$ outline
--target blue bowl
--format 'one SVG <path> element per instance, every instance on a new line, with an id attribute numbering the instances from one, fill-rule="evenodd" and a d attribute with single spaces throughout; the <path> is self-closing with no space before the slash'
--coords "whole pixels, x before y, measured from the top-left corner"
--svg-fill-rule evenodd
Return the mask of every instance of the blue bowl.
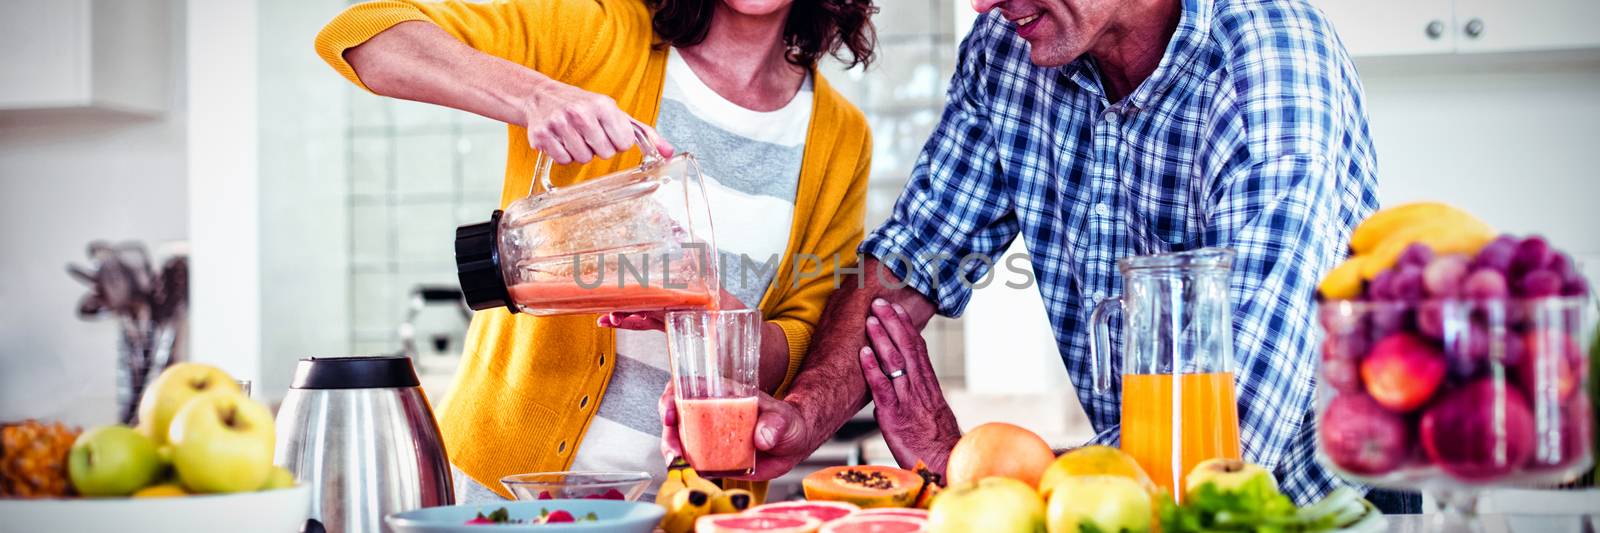
<path id="1" fill-rule="evenodd" d="M 386 523 L 395 533 L 465 533 L 503 531 L 612 533 L 651 533 L 665 513 L 665 509 L 653 503 L 586 499 L 553 499 L 536 501 L 512 501 L 427 508 L 390 514 L 386 518 Z M 506 508 L 512 519 L 536 522 L 544 511 L 564 510 L 581 519 L 592 511 L 599 520 L 556 524 L 525 523 L 521 524 L 471 525 L 465 524 L 480 512 L 487 514 L 502 507 Z"/>

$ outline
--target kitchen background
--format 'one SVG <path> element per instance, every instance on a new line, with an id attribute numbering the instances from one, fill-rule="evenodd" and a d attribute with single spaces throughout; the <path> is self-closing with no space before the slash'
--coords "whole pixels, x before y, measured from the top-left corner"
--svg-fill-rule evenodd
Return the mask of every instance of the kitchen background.
<path id="1" fill-rule="evenodd" d="M 400 351 L 406 322 L 433 398 L 445 393 L 460 345 L 463 316 L 450 305 L 419 304 L 412 291 L 425 286 L 454 286 L 451 233 L 456 225 L 483 218 L 496 206 L 507 138 L 503 127 L 482 117 L 368 95 L 332 73 L 311 51 L 312 36 L 346 2 L 339 0 L 4 0 L 0 2 L 0 250 L 0 421 L 39 416 L 83 425 L 109 422 L 115 401 L 115 328 L 110 322 L 82 322 L 73 311 L 83 288 L 62 270 L 94 239 L 145 241 L 159 251 L 187 250 L 193 259 L 188 354 L 254 381 L 257 397 L 281 399 L 298 357 Z M 1600 217 L 1594 150 L 1600 143 L 1600 33 L 1590 26 L 1600 15 L 1594 0 L 1319 0 L 1354 53 L 1366 87 L 1386 205 L 1427 197 L 1456 203 L 1508 232 L 1541 232 L 1578 256 L 1592 280 L 1600 277 Z M 1060 364 L 1036 294 L 995 285 L 978 293 L 963 319 L 937 319 L 924 334 L 964 426 L 992 420 L 1022 420 L 1061 446 L 1082 440 L 1089 433 Z M 824 74 L 867 114 L 876 138 L 867 227 L 885 218 L 939 112 L 960 39 L 973 18 L 965 0 L 879 0 L 880 61 L 867 73 L 825 65 Z"/>

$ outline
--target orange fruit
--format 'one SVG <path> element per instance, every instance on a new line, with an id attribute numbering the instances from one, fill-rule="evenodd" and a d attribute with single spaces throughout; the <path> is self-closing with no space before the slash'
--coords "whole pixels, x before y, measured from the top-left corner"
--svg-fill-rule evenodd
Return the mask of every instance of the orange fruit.
<path id="1" fill-rule="evenodd" d="M 1055 455 L 1047 443 L 1037 435 L 1027 429 L 1007 423 L 988 423 L 975 428 L 962 437 L 953 449 L 947 463 L 946 476 L 949 486 L 974 483 L 986 477 L 997 476 L 1007 477 L 1021 481 L 1036 488 L 1045 470 L 1055 459 Z"/>

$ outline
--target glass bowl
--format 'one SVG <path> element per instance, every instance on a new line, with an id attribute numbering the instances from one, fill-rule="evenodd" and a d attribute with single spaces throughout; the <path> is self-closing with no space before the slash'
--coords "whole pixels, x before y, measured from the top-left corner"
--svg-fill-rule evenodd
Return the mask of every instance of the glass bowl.
<path id="1" fill-rule="evenodd" d="M 502 485 L 515 496 L 515 500 L 584 499 L 599 499 L 633 501 L 643 494 L 651 482 L 651 476 L 643 471 L 598 472 L 564 471 L 562 472 L 532 473 L 507 476 L 501 479 Z"/>
<path id="2" fill-rule="evenodd" d="M 1324 333 L 1318 394 L 1318 460 L 1347 478 L 1372 486 L 1429 492 L 1445 510 L 1440 529 L 1457 530 L 1475 529 L 1476 495 L 1488 487 L 1546 487 L 1575 479 L 1592 465 L 1593 418 L 1587 385 L 1593 300 L 1588 297 L 1550 297 L 1535 299 L 1436 299 L 1412 301 L 1325 301 L 1319 306 L 1318 317 Z"/>

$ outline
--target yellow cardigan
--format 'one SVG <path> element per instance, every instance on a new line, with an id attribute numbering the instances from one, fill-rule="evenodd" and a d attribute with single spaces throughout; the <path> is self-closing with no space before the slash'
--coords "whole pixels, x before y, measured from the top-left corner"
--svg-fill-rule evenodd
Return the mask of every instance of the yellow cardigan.
<path id="1" fill-rule="evenodd" d="M 442 407 L 442 434 L 452 463 L 478 482 L 510 497 L 497 481 L 507 474 L 567 470 L 607 386 L 615 363 L 613 331 L 597 327 L 595 315 L 535 318 L 498 309 L 474 314 L 457 379 Z M 342 53 L 400 22 L 416 20 L 434 23 L 473 48 L 528 67 L 563 82 L 613 98 L 624 111 L 647 124 L 655 123 L 661 98 L 667 54 L 656 47 L 648 9 L 641 0 L 529 0 L 482 3 L 399 1 L 373 1 L 350 7 L 331 21 L 316 38 L 316 52 L 340 74 L 366 89 Z M 803 156 L 788 246 L 772 284 L 757 307 L 787 336 L 790 360 L 782 391 L 798 371 L 827 297 L 835 286 L 835 269 L 854 265 L 861 234 L 872 140 L 864 116 L 813 70 L 814 104 Z M 509 204 L 528 192 L 536 153 L 529 147 L 524 127 L 508 127 L 509 148 L 501 204 Z M 639 164 L 637 150 L 612 159 L 557 168 L 551 175 L 557 185 L 567 185 Z"/>

